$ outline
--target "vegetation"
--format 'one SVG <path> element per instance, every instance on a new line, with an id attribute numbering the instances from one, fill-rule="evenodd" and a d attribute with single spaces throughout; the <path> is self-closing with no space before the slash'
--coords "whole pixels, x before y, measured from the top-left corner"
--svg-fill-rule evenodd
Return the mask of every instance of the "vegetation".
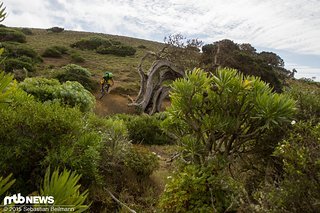
<path id="1" fill-rule="evenodd" d="M 64 28 L 58 27 L 51 27 L 53 28 L 48 28 L 47 31 L 50 32 L 56 33 L 60 33 L 64 31 Z"/>
<path id="2" fill-rule="evenodd" d="M 31 71 L 39 77 L 26 78 L 23 82 L 17 83 L 12 74 L 0 72 L 0 196 L 18 193 L 25 195 L 50 195 L 55 197 L 55 205 L 71 205 L 79 212 L 123 212 L 133 210 L 140 212 L 317 212 L 319 208 L 320 174 L 320 113 L 320 88 L 318 83 L 310 81 L 299 81 L 288 78 L 290 72 L 284 69 L 284 61 L 277 55 L 271 52 L 258 52 L 249 44 L 237 44 L 229 40 L 223 40 L 202 46 L 202 42 L 195 39 L 187 40 L 179 34 L 166 38 L 165 45 L 123 37 L 105 35 L 97 37 L 92 34 L 66 31 L 62 33 L 48 33 L 33 28 L 33 35 L 23 34 L 18 30 L 2 26 L 0 30 L 0 40 L 4 38 L 0 52 L 3 69 L 8 73 L 18 70 Z M 173 82 L 166 81 L 165 86 L 170 89 L 170 105 L 165 112 L 153 115 L 118 115 L 99 117 L 92 112 L 95 105 L 95 98 L 89 91 L 95 91 L 97 80 L 101 75 L 98 70 L 109 70 L 115 73 L 116 80 L 121 84 L 117 91 L 132 85 L 139 79 L 134 72 L 147 48 L 155 59 L 165 58 L 168 62 L 159 73 L 173 74 L 166 68 L 177 67 L 186 73 Z M 43 61 L 38 53 L 48 50 L 62 54 L 69 52 L 65 46 L 70 45 L 78 50 L 69 56 L 53 59 L 47 58 Z M 6 17 L 0 3 L 0 22 Z M 62 32 L 63 28 L 55 27 L 49 31 Z M 70 59 L 81 63 L 84 67 L 70 63 Z M 146 60 L 143 66 L 150 67 L 152 61 Z M 167 147 L 175 152 L 173 156 L 169 156 Z M 145 105 L 150 105 L 155 100 L 151 99 Z M 45 70 L 52 65 L 55 69 Z M 85 56 L 85 62 L 78 56 Z M 27 40 L 27 44 L 19 44 Z M 117 57 L 127 55 L 132 57 Z M 95 54 L 99 52 L 106 55 Z"/>
<path id="3" fill-rule="evenodd" d="M 63 46 L 53 46 L 48 48 L 43 52 L 42 56 L 45 57 L 49 57 L 58 58 L 62 57 L 62 55 L 67 53 L 68 50 L 69 49 Z"/>
<path id="4" fill-rule="evenodd" d="M 21 43 L 25 43 L 26 42 L 26 38 L 25 34 L 20 31 L 9 28 L 4 27 L 0 27 L 0 42 L 9 41 L 17 42 Z"/>

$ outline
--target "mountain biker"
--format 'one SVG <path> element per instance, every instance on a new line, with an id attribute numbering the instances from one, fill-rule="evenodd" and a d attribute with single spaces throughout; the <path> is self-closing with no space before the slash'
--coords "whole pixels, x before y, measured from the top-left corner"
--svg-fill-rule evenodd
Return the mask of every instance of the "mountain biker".
<path id="1" fill-rule="evenodd" d="M 113 86 L 114 84 L 113 78 L 113 74 L 110 72 L 105 72 L 100 82 L 101 86 L 101 93 L 104 94 L 104 92 L 108 93 L 110 86 Z"/>

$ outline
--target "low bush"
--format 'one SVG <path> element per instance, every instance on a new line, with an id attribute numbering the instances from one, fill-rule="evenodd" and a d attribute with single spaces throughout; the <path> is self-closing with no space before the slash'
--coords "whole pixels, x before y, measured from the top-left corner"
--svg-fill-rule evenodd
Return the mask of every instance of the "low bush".
<path id="1" fill-rule="evenodd" d="M 43 102 L 49 101 L 58 102 L 72 107 L 77 106 L 83 111 L 91 111 L 95 104 L 95 99 L 93 95 L 83 87 L 80 83 L 73 81 L 68 81 L 62 84 L 58 80 L 54 79 L 47 79 L 38 77 L 36 78 L 28 78 L 19 84 L 19 87 L 39 100 Z"/>
<path id="2" fill-rule="evenodd" d="M 81 63 L 85 62 L 85 58 L 83 57 L 78 53 L 71 53 L 70 56 L 71 56 L 71 60 L 76 63 Z"/>
<path id="3" fill-rule="evenodd" d="M 20 31 L 5 27 L 0 27 L 0 42 L 11 41 L 22 43 L 25 43 L 26 41 L 26 37 L 24 33 L 20 32 Z"/>
<path id="4" fill-rule="evenodd" d="M 110 46 L 113 44 L 110 41 L 110 40 L 105 39 L 101 37 L 91 37 L 82 39 L 81 40 L 70 45 L 73 48 L 78 48 L 82 50 L 86 50 L 84 49 L 90 50 L 94 50 L 101 46 Z"/>
<path id="5" fill-rule="evenodd" d="M 97 50 L 96 49 L 97 53 L 104 54 L 113 54 L 113 55 L 125 57 L 126 56 L 131 56 L 135 54 L 136 50 L 136 49 L 130 46 L 124 45 L 113 45 L 108 47 L 100 46 Z"/>
<path id="6" fill-rule="evenodd" d="M 86 89 L 90 91 L 94 91 L 96 88 L 96 82 L 92 79 L 91 78 L 91 72 L 86 69 L 78 65 L 72 64 L 70 64 L 63 67 L 59 70 L 53 74 L 53 77 L 57 79 L 61 82 L 72 81 L 76 81 L 82 84 Z"/>
<path id="7" fill-rule="evenodd" d="M 132 116 L 124 115 L 120 115 L 119 118 L 124 120 L 128 130 L 129 138 L 134 144 L 146 144 L 150 145 L 154 144 L 159 145 L 170 144 L 172 143 L 172 139 L 168 137 L 169 136 L 163 132 L 160 126 L 163 119 L 161 116 L 155 115 L 151 116 L 147 115 Z"/>
<path id="8" fill-rule="evenodd" d="M 17 69 L 22 69 L 24 68 L 29 71 L 34 71 L 35 69 L 33 64 L 26 62 L 22 60 L 11 58 L 9 58 L 4 61 L 4 70 L 7 72 L 12 72 Z"/>
<path id="9" fill-rule="evenodd" d="M 59 33 L 64 31 L 64 28 L 58 27 L 51 27 L 53 28 L 48 28 L 47 30 L 48 32 Z"/>
<path id="10" fill-rule="evenodd" d="M 30 58 L 31 58 L 34 63 L 39 63 L 43 61 L 36 51 L 28 46 L 17 43 L 11 42 L 9 43 L 5 42 L 7 43 L 2 43 L 2 44 L 5 49 L 4 56 L 8 57 L 9 58 L 17 58 L 22 56 L 26 56 Z"/>
<path id="11" fill-rule="evenodd" d="M 142 49 L 146 49 L 148 48 L 144 45 L 139 45 L 138 48 Z"/>
<path id="12" fill-rule="evenodd" d="M 300 122 L 293 125 L 291 130 L 286 139 L 279 143 L 274 154 L 282 165 L 282 173 L 276 177 L 265 179 L 274 180 L 270 182 L 265 182 L 262 188 L 255 193 L 256 205 L 252 205 L 254 209 L 260 209 L 261 212 L 317 212 L 320 207 L 320 193 L 319 195 L 320 185 L 320 124 L 314 125 L 310 122 Z M 272 175 L 277 174 L 277 172 L 273 172 Z"/>
<path id="13" fill-rule="evenodd" d="M 53 47 L 49 47 L 46 49 L 45 50 L 42 55 L 44 57 L 49 57 L 58 58 L 62 57 L 62 55 L 67 53 L 68 49 L 66 47 L 62 46 L 51 46 Z"/>
<path id="14" fill-rule="evenodd" d="M 26 35 L 32 35 L 33 33 L 31 29 L 29 28 L 22 28 L 21 31 L 23 33 Z"/>
<path id="15" fill-rule="evenodd" d="M 231 212 L 235 212 L 239 204 L 237 198 L 237 193 L 239 192 L 239 188 L 235 182 L 231 177 L 220 174 L 214 174 L 214 169 L 211 167 L 201 167 L 193 165 L 189 165 L 184 168 L 184 170 L 171 177 L 160 200 L 160 207 L 162 212 Z"/>

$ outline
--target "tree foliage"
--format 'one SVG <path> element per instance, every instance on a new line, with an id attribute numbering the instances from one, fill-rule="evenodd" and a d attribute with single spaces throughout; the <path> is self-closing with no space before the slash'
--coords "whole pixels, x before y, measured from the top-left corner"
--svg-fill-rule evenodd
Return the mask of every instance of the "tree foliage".
<path id="1" fill-rule="evenodd" d="M 219 69 L 216 75 L 209 75 L 201 70 L 197 69 L 188 73 L 184 79 L 179 79 L 174 82 L 172 86 L 173 90 L 170 95 L 171 99 L 171 106 L 168 111 L 169 115 L 164 124 L 168 131 L 176 135 L 190 160 L 194 162 L 203 163 L 207 157 L 218 155 L 223 155 L 227 156 L 231 154 L 244 152 L 248 151 L 263 133 L 274 128 L 283 126 L 291 121 L 295 111 L 295 102 L 286 95 L 278 94 L 273 93 L 270 87 L 258 78 L 250 76 L 245 76 L 232 69 Z"/>

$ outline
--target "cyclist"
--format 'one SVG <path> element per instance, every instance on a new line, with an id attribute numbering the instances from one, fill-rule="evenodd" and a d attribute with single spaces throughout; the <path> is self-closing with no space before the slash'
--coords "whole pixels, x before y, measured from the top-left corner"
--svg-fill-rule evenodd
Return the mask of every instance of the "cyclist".
<path id="1" fill-rule="evenodd" d="M 100 82 L 101 86 L 101 92 L 102 96 L 100 97 L 101 99 L 104 95 L 104 94 L 109 92 L 110 86 L 113 86 L 114 84 L 113 78 L 113 74 L 110 72 L 105 72 Z"/>

